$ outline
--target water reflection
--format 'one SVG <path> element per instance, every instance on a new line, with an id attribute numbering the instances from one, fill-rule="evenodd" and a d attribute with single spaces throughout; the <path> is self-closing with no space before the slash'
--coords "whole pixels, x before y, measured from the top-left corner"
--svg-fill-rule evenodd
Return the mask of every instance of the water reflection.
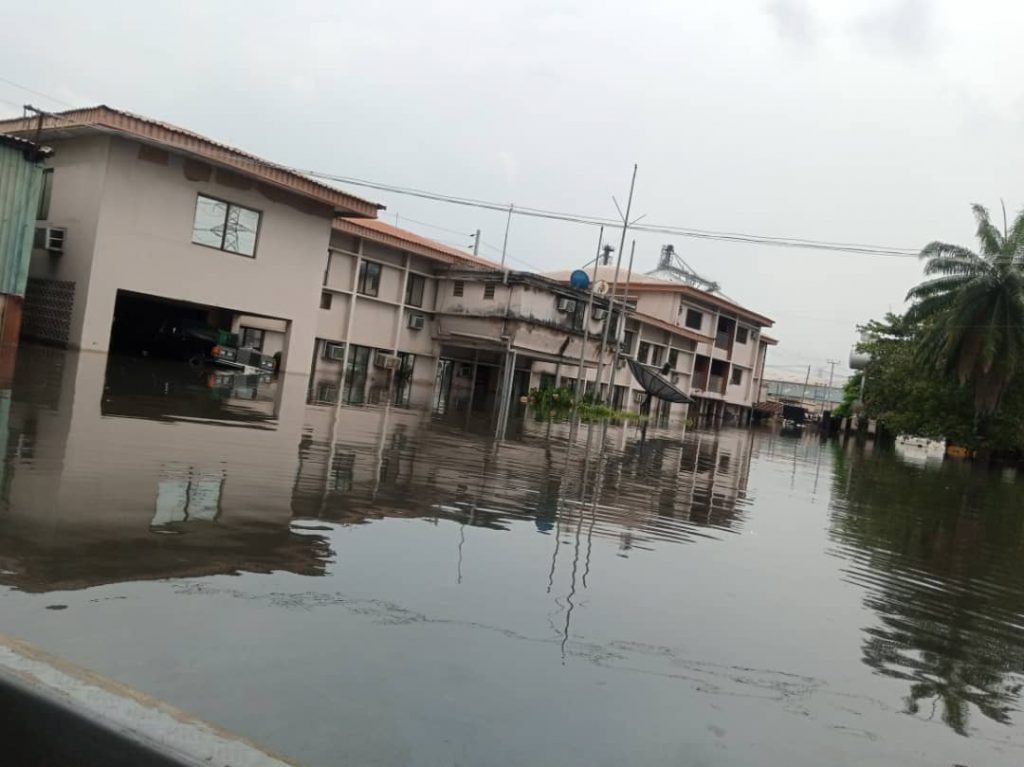
<path id="1" fill-rule="evenodd" d="M 974 713 L 1007 725 L 1019 707 L 1024 669 L 1024 559 L 1024 518 L 1021 514 L 1019 487 L 1001 481 L 999 475 L 950 462 L 927 470 L 882 456 L 866 456 L 855 449 L 837 449 L 831 520 L 832 535 L 842 556 L 850 560 L 846 577 L 865 589 L 864 603 L 878 615 L 878 624 L 864 629 L 863 662 L 880 674 L 906 682 L 905 712 L 929 719 L 937 717 L 961 736 L 969 734 Z"/>
<path id="2" fill-rule="evenodd" d="M 426 413 L 389 407 L 355 408 L 306 404 L 302 378 L 239 377 L 195 370 L 172 362 L 68 353 L 28 347 L 19 356 L 15 378 L 0 400 L 1 432 L 6 439 L 0 524 L 1 582 L 27 591 L 76 588 L 126 580 L 279 570 L 309 575 L 325 573 L 333 556 L 324 536 L 295 526 L 296 519 L 310 518 L 348 525 L 390 518 L 447 520 L 460 525 L 459 559 L 464 551 L 464 526 L 502 531 L 527 521 L 538 533 L 554 537 L 553 575 L 566 534 L 585 532 L 588 553 L 595 537 L 616 540 L 622 556 L 650 549 L 655 542 L 683 542 L 739 529 L 742 521 L 751 448 L 747 433 L 696 434 L 681 440 L 655 434 L 642 446 L 624 429 L 589 425 L 570 435 L 570 425 L 521 420 L 512 440 L 495 445 L 488 430 L 433 419 Z M 585 584 L 589 557 L 580 582 Z"/>

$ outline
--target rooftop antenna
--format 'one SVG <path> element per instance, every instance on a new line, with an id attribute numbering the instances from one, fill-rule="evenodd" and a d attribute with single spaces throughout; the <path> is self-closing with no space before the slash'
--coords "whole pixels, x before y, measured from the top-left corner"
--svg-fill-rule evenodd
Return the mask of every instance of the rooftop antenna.
<path id="1" fill-rule="evenodd" d="M 676 252 L 673 244 L 667 244 L 662 247 L 657 269 L 647 274 L 685 283 L 712 293 L 721 291 L 720 284 L 699 274 L 684 260 Z"/>

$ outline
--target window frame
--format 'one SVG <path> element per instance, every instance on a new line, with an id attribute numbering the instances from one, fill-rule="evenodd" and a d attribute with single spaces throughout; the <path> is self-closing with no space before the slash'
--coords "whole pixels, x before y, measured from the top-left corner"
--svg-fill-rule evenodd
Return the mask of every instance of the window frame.
<path id="1" fill-rule="evenodd" d="M 406 288 L 406 293 L 404 299 L 405 305 L 422 309 L 426 283 L 426 278 L 422 275 L 410 272 L 407 277 Z M 413 301 L 414 287 L 418 284 L 418 301 Z"/>
<path id="2" fill-rule="evenodd" d="M 462 280 L 453 280 L 452 293 L 453 297 L 464 297 L 464 292 L 465 282 Z"/>
<path id="3" fill-rule="evenodd" d="M 484 284 L 483 299 L 486 300 L 494 300 L 495 296 L 496 288 L 496 284 L 493 282 L 487 282 Z"/>
<path id="4" fill-rule="evenodd" d="M 736 329 L 735 338 L 735 343 L 746 345 L 748 342 L 750 332 L 748 328 L 737 325 Z M 742 339 L 740 336 L 741 332 L 743 335 Z"/>
<path id="5" fill-rule="evenodd" d="M 667 361 L 670 365 L 672 370 L 678 370 L 678 365 L 679 349 L 673 348 L 669 348 L 667 356 Z"/>
<path id="6" fill-rule="evenodd" d="M 651 348 L 650 365 L 661 368 L 663 362 L 663 354 L 665 350 L 665 347 L 657 344 L 652 344 Z"/>
<path id="7" fill-rule="evenodd" d="M 735 386 L 741 386 L 743 383 L 743 369 L 735 366 L 734 365 L 730 373 L 730 385 Z M 738 373 L 738 382 L 736 379 Z"/>
<path id="8" fill-rule="evenodd" d="M 638 345 L 636 358 L 639 363 L 646 365 L 650 355 L 651 343 L 646 341 L 641 340 Z"/>
<path id="9" fill-rule="evenodd" d="M 320 310 L 331 310 L 333 305 L 333 293 L 326 291 L 321 291 L 320 306 Z"/>
<path id="10" fill-rule="evenodd" d="M 246 258 L 255 259 L 258 252 L 262 230 L 264 211 L 207 194 L 198 191 L 193 209 L 193 234 L 191 242 L 195 245 Z M 257 221 L 252 252 L 251 254 L 227 249 L 223 246 L 227 235 L 227 219 L 232 207 L 241 209 L 257 214 Z M 226 205 L 220 246 L 195 241 L 196 221 L 196 213 L 200 198 Z"/>
<path id="11" fill-rule="evenodd" d="M 383 269 L 383 265 L 379 262 L 368 260 L 363 260 L 360 265 L 360 269 L 357 284 L 357 294 L 370 297 L 379 297 L 381 278 Z M 376 273 L 374 279 L 374 284 L 372 294 L 367 288 L 367 279 L 368 271 L 370 267 L 376 268 Z"/>
<path id="12" fill-rule="evenodd" d="M 700 331 L 702 327 L 704 314 L 702 311 L 690 307 L 686 307 L 686 314 L 684 320 L 684 326 L 692 330 Z M 695 325 L 691 324 L 691 314 L 697 316 L 697 324 Z"/>
<path id="13" fill-rule="evenodd" d="M 52 198 L 52 194 L 54 174 L 54 168 L 44 168 L 42 174 L 39 198 L 37 205 L 36 216 L 36 221 L 49 221 L 49 216 Z"/>
<path id="14" fill-rule="evenodd" d="M 251 348 L 261 352 L 265 343 L 267 330 L 249 326 L 239 326 L 239 344 L 240 348 Z M 247 346 L 245 343 L 247 333 L 254 333 L 259 334 L 259 345 Z"/>

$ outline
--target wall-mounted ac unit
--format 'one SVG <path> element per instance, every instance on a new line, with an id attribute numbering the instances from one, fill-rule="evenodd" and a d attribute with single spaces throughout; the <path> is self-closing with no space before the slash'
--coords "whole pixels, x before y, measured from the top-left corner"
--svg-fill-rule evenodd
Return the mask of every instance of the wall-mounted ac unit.
<path id="1" fill-rule="evenodd" d="M 323 358 L 326 359 L 336 361 L 342 361 L 344 357 L 344 344 L 329 342 L 325 342 L 323 349 Z"/>
<path id="2" fill-rule="evenodd" d="M 59 255 L 64 252 L 64 248 L 66 236 L 66 229 L 56 227 L 40 226 L 35 229 L 34 248 L 45 250 L 54 255 Z"/>
<path id="3" fill-rule="evenodd" d="M 604 308 L 594 308 L 592 315 L 593 320 L 598 321 L 604 320 L 607 315 L 607 310 Z"/>
<path id="4" fill-rule="evenodd" d="M 572 299 L 563 297 L 559 297 L 557 301 L 557 311 L 564 313 L 570 313 L 575 312 L 576 306 L 576 301 Z"/>
<path id="5" fill-rule="evenodd" d="M 400 359 L 398 356 L 379 352 L 374 355 L 374 365 L 375 367 L 387 370 L 393 370 L 399 368 Z"/>
<path id="6" fill-rule="evenodd" d="M 414 330 L 422 330 L 425 325 L 425 317 L 423 314 L 415 313 L 408 316 L 407 324 L 409 329 Z"/>

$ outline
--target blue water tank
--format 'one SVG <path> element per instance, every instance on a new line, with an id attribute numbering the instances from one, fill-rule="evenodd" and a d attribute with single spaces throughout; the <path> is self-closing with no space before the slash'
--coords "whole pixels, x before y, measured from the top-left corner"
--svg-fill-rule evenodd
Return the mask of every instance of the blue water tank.
<path id="1" fill-rule="evenodd" d="M 577 269 L 571 273 L 569 281 L 571 286 L 576 289 L 585 290 L 589 288 L 590 284 L 590 279 L 587 273 L 583 270 Z"/>

